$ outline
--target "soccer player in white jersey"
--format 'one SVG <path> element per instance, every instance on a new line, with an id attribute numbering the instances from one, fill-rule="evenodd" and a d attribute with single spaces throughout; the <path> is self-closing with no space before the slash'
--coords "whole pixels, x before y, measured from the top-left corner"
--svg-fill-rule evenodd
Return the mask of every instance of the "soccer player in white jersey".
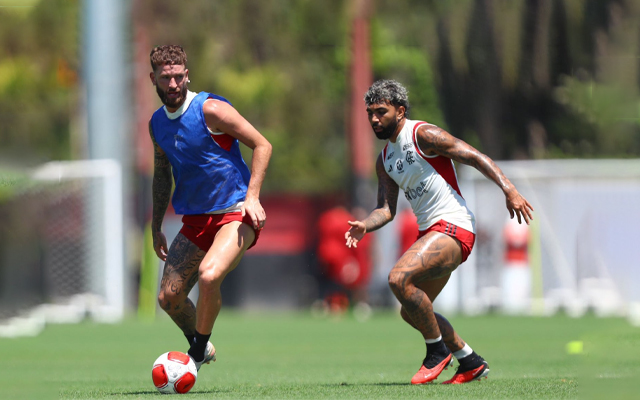
<path id="1" fill-rule="evenodd" d="M 399 83 L 392 80 L 382 80 L 374 83 L 364 96 L 369 121 L 377 138 L 388 142 L 377 159 L 378 193 L 377 206 L 363 221 L 349 221 L 350 228 L 345 235 L 347 247 L 355 247 L 366 234 L 382 227 L 395 217 L 399 190 L 403 190 L 417 218 L 420 231 L 416 241 L 401 257 L 390 272 L 388 280 L 393 293 L 402 305 L 401 317 L 422 334 L 427 348 L 426 355 L 419 370 L 411 380 L 411 384 L 424 384 L 435 380 L 442 371 L 453 364 L 453 356 L 458 360 L 459 366 L 453 377 L 443 383 L 458 384 L 480 379 L 489 375 L 488 363 L 466 344 L 442 315 L 434 312 L 432 304 L 447 282 L 452 272 L 470 255 L 475 239 L 475 217 L 467 207 L 458 185 L 453 161 L 473 166 L 498 185 L 506 197 L 506 205 L 511 217 L 528 224 L 532 217 L 533 208 L 489 157 L 435 125 L 408 119 L 409 103 L 406 89 Z"/>

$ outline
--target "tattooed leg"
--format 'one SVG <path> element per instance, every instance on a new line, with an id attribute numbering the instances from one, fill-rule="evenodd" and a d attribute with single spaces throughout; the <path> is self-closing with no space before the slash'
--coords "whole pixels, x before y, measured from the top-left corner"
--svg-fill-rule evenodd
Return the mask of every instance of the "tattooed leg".
<path id="1" fill-rule="evenodd" d="M 455 331 L 447 319 L 438 313 L 434 313 L 440 330 L 444 341 L 448 348 L 453 352 L 460 350 L 464 347 L 465 343 Z M 450 278 L 450 274 L 442 278 L 431 281 L 426 281 L 420 282 L 417 286 L 426 293 L 430 300 L 434 302 L 436 298 L 440 293 Z"/>
<path id="2" fill-rule="evenodd" d="M 202 334 L 210 334 L 220 310 L 222 302 L 220 287 L 227 274 L 237 266 L 246 250 L 255 238 L 255 233 L 252 227 L 238 221 L 233 221 L 223 226 L 218 232 L 211 247 L 199 267 L 199 295 L 196 313 L 197 313 L 196 330 Z"/>
<path id="3" fill-rule="evenodd" d="M 440 314 L 434 312 L 438 325 L 444 341 L 447 346 L 451 352 L 458 351 L 464 347 L 465 343 L 453 328 L 447 319 Z M 406 322 L 415 329 L 418 330 L 418 329 L 406 312 L 403 306 L 401 309 L 401 316 L 405 322 Z"/>
<path id="4" fill-rule="evenodd" d="M 430 293 L 434 300 L 448 279 L 451 272 L 457 268 L 461 261 L 461 250 L 457 240 L 438 232 L 430 232 L 415 243 L 411 247 L 400 259 L 389 274 L 389 285 L 415 328 L 420 331 L 425 339 L 434 339 L 441 335 L 438 322 L 433 311 L 432 300 L 422 287 L 438 289 Z"/>
<path id="5" fill-rule="evenodd" d="M 446 345 L 452 353 L 462 349 L 465 345 L 465 343 L 457 333 L 447 319 L 438 313 L 434 313 L 438 322 L 438 325 Z"/>
<path id="6" fill-rule="evenodd" d="M 181 234 L 178 234 L 170 247 L 165 265 L 158 298 L 159 303 L 162 308 L 186 335 L 191 335 L 195 334 L 196 318 L 196 312 L 194 304 L 187 296 L 195 284 L 198 278 L 198 268 L 206 253 Z"/>
<path id="7" fill-rule="evenodd" d="M 415 325 L 409 316 L 404 308 L 405 307 L 401 307 L 400 314 L 403 320 L 412 327 L 417 330 L 418 330 L 417 326 Z"/>
<path id="8" fill-rule="evenodd" d="M 451 275 L 446 276 L 432 281 L 425 281 L 418 284 L 418 288 L 425 292 L 428 298 L 433 302 L 447 283 Z M 400 311 L 402 319 L 418 331 L 418 329 L 409 316 L 403 306 Z M 436 312 L 436 319 L 438 318 L 438 314 Z M 443 336 L 444 339 L 444 333 Z"/>

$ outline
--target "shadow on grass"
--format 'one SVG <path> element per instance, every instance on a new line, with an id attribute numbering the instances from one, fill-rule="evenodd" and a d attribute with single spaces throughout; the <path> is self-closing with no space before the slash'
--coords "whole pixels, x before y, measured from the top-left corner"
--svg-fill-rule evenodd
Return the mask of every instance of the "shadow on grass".
<path id="1" fill-rule="evenodd" d="M 387 382 L 365 383 L 351 383 L 341 382 L 343 383 L 333 384 L 319 384 L 318 386 L 330 387 L 341 386 L 414 386 L 409 383 L 405 382 Z"/>
<path id="2" fill-rule="evenodd" d="M 114 396 L 130 396 L 151 395 L 156 394 L 162 396 L 163 394 L 156 390 L 145 390 L 141 391 L 121 391 L 109 393 L 109 395 Z M 191 394 L 211 394 L 228 393 L 232 392 L 230 390 L 210 389 L 209 390 L 205 389 L 199 389 L 197 390 L 193 390 L 188 393 Z"/>
<path id="3" fill-rule="evenodd" d="M 417 386 L 406 382 L 380 382 L 376 383 L 370 383 L 360 384 L 363 386 L 403 386 L 412 387 Z"/>
<path id="4" fill-rule="evenodd" d="M 146 391 L 121 391 L 117 392 L 109 393 L 109 395 L 114 396 L 133 396 L 144 395 L 148 395 L 156 393 L 161 394 L 157 391 L 154 391 L 148 390 Z"/>
<path id="5" fill-rule="evenodd" d="M 212 389 L 200 389 L 196 390 L 193 390 L 188 393 L 191 394 L 208 394 L 227 393 L 231 393 L 234 391 L 230 390 Z"/>

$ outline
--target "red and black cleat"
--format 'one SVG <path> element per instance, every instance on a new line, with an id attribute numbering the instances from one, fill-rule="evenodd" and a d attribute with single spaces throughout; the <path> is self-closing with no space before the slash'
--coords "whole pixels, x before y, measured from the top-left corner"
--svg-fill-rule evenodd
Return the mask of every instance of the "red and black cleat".
<path id="1" fill-rule="evenodd" d="M 444 370 L 453 365 L 453 355 L 450 353 L 443 358 L 440 356 L 434 356 L 428 355 L 423 362 L 423 364 L 417 373 L 412 377 L 411 384 L 417 385 L 429 383 L 437 378 Z"/>
<path id="2" fill-rule="evenodd" d="M 486 361 L 482 360 L 482 364 L 475 368 L 464 371 L 460 365 L 456 373 L 450 380 L 443 382 L 443 384 L 461 384 L 470 382 L 482 379 L 487 377 L 489 373 L 489 367 Z"/>

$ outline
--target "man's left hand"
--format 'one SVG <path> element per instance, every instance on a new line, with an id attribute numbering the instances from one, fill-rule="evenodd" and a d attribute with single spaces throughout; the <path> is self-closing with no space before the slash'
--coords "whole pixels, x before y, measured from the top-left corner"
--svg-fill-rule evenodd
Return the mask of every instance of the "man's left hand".
<path id="1" fill-rule="evenodd" d="M 263 208 L 258 199 L 252 198 L 247 198 L 244 203 L 242 207 L 242 216 L 244 217 L 246 213 L 251 217 L 253 224 L 254 229 L 259 230 L 263 229 L 266 221 L 266 214 Z"/>
<path id="2" fill-rule="evenodd" d="M 518 223 L 524 222 L 528 225 L 533 218 L 533 208 L 530 204 L 517 190 L 514 189 L 506 193 L 506 205 L 512 219 L 517 216 Z"/>

